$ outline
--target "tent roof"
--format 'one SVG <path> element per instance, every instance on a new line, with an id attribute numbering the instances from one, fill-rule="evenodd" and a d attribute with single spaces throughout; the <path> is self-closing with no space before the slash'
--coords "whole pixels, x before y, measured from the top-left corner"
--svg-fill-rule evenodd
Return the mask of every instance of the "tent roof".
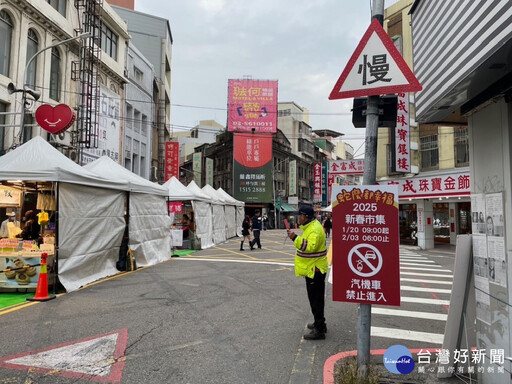
<path id="1" fill-rule="evenodd" d="M 217 193 L 222 196 L 223 196 L 226 201 L 235 205 L 239 205 L 243 206 L 246 204 L 242 201 L 236 200 L 235 198 L 230 195 L 224 190 L 220 187 L 217 189 Z"/>
<path id="2" fill-rule="evenodd" d="M 187 189 L 195 195 L 195 200 L 209 201 L 210 202 L 211 201 L 211 197 L 201 190 L 201 189 L 193 180 L 188 184 Z"/>
<path id="3" fill-rule="evenodd" d="M 65 156 L 46 141 L 41 136 L 37 136 L 15 149 L 0 157 L 0 180 L 46 181 L 64 182 L 112 189 L 125 190 L 128 184 L 105 179 L 83 168 Z"/>
<path id="4" fill-rule="evenodd" d="M 207 184 L 204 187 L 203 185 L 202 191 L 207 194 L 215 201 L 219 203 L 225 204 L 226 203 L 226 199 L 219 194 L 217 192 L 211 185 Z"/>
<path id="5" fill-rule="evenodd" d="M 169 200 L 175 201 L 186 200 L 195 200 L 197 197 L 190 191 L 173 175 L 167 182 L 163 184 L 163 187 L 167 188 Z"/>
<path id="6" fill-rule="evenodd" d="M 103 156 L 82 167 L 96 174 L 101 177 L 116 181 L 128 183 L 129 191 L 140 193 L 147 193 L 165 196 L 168 196 L 168 189 L 156 183 L 154 183 L 132 172 L 127 169 L 107 156 Z"/>

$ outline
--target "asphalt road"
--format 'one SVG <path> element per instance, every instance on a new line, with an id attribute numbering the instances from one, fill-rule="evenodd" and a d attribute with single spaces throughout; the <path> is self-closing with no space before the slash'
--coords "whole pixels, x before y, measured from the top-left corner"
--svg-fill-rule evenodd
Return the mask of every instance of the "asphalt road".
<path id="1" fill-rule="evenodd" d="M 262 231 L 262 249 L 239 251 L 240 240 L 236 239 L 186 257 L 173 258 L 161 264 L 110 278 L 47 302 L 29 304 L 16 309 L 0 312 L 2 335 L 0 339 L 0 384 L 25 383 L 76 383 L 99 382 L 147 383 L 324 383 L 324 365 L 326 360 L 340 352 L 356 349 L 357 305 L 333 302 L 329 284 L 327 288 L 326 313 L 328 329 L 326 341 L 303 341 L 306 324 L 312 320 L 307 299 L 304 279 L 293 276 L 294 247 L 283 230 Z M 372 349 L 386 348 L 398 342 L 390 338 L 372 338 Z M 410 347 L 431 347 L 435 345 L 415 342 L 402 343 Z M 418 320 L 408 318 L 398 325 L 404 328 Z M 90 358 L 89 370 L 76 367 Z M 445 323 L 436 325 L 441 334 Z"/>

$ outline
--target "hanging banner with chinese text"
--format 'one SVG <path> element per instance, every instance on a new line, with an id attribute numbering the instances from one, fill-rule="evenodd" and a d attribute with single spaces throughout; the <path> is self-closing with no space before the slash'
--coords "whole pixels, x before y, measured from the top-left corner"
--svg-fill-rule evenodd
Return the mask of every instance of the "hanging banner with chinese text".
<path id="1" fill-rule="evenodd" d="M 213 171 L 214 173 L 213 166 L 213 159 L 209 158 L 205 158 L 205 183 L 210 185 L 213 186 Z"/>
<path id="2" fill-rule="evenodd" d="M 400 302 L 399 230 L 399 221 L 398 188 L 394 186 L 333 186 L 332 192 L 333 232 L 333 267 L 333 300 L 354 303 L 399 306 Z"/>
<path id="3" fill-rule="evenodd" d="M 397 185 L 399 189 L 399 199 L 412 198 L 427 198 L 470 195 L 470 176 L 469 172 L 463 172 L 461 173 L 452 173 L 441 175 L 425 177 L 419 177 L 403 179 L 395 179 L 387 181 L 378 182 L 377 184 L 384 185 Z"/>
<path id="4" fill-rule="evenodd" d="M 169 180 L 173 176 L 179 179 L 179 142 L 165 142 L 165 167 L 164 171 L 165 175 L 165 181 Z"/>
<path id="5" fill-rule="evenodd" d="M 233 132 L 262 133 L 275 133 L 277 130 L 277 120 L 278 82 L 274 80 L 230 79 L 228 82 L 228 131 Z"/>
<path id="6" fill-rule="evenodd" d="M 313 168 L 313 202 L 317 203 L 322 201 L 322 164 L 320 163 L 314 163 Z"/>
<path id="7" fill-rule="evenodd" d="M 328 163 L 322 163 L 322 206 L 326 207 L 329 205 L 328 198 L 328 187 L 327 183 L 328 179 L 328 172 L 327 174 Z"/>
<path id="8" fill-rule="evenodd" d="M 234 164 L 233 197 L 238 200 L 247 202 L 270 203 L 272 202 L 273 183 L 272 172 L 272 135 L 267 135 L 241 134 L 235 133 L 233 138 L 234 142 Z"/>
<path id="9" fill-rule="evenodd" d="M 410 128 L 409 97 L 409 93 L 400 93 L 396 96 L 398 97 L 397 106 L 397 123 L 395 131 L 395 171 L 397 172 L 410 173 L 410 164 L 411 160 L 410 155 Z"/>
<path id="10" fill-rule="evenodd" d="M 296 172 L 297 174 L 296 160 L 294 160 L 289 162 L 289 195 L 292 196 L 297 194 L 297 177 Z"/>
<path id="11" fill-rule="evenodd" d="M 202 187 L 201 177 L 202 173 L 202 153 L 200 152 L 195 152 L 193 155 L 193 164 L 194 180 L 196 184 L 200 187 Z"/>

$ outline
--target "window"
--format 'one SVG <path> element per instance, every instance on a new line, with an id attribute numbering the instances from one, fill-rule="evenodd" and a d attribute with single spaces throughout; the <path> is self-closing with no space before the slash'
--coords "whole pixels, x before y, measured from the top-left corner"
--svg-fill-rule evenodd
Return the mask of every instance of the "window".
<path id="1" fill-rule="evenodd" d="M 125 129 L 133 129 L 133 110 L 132 106 L 128 105 L 127 105 L 125 121 Z"/>
<path id="2" fill-rule="evenodd" d="M 134 112 L 134 130 L 136 133 L 140 133 L 141 125 L 141 115 L 140 111 L 136 110 Z"/>
<path id="3" fill-rule="evenodd" d="M 117 54 L 118 36 L 107 26 L 104 23 L 102 26 L 102 50 L 115 60 L 117 60 Z"/>
<path id="4" fill-rule="evenodd" d="M 431 135 L 429 136 L 425 136 L 420 138 L 421 148 L 421 166 L 422 170 L 437 169 L 439 164 L 439 158 L 438 135 Z"/>
<path id="5" fill-rule="evenodd" d="M 68 0 L 46 0 L 52 7 L 58 11 L 61 15 L 66 16 L 66 1 Z"/>
<path id="6" fill-rule="evenodd" d="M 143 81 L 143 72 L 141 70 L 134 66 L 134 75 L 135 79 L 138 83 L 142 83 Z"/>
<path id="7" fill-rule="evenodd" d="M 287 109 L 283 110 L 279 110 L 278 113 L 278 117 L 285 116 L 290 116 L 291 114 L 291 109 Z"/>
<path id="8" fill-rule="evenodd" d="M 146 115 L 142 114 L 142 121 L 141 132 L 142 136 L 147 137 L 148 127 L 148 120 Z"/>
<path id="9" fill-rule="evenodd" d="M 125 161 L 124 159 L 125 164 L 125 168 L 131 171 L 131 151 L 132 141 L 131 137 L 127 136 L 125 138 L 124 147 L 125 157 L 124 155 Z"/>
<path id="10" fill-rule="evenodd" d="M 140 164 L 140 176 L 146 178 L 147 174 L 147 171 L 146 166 L 147 168 L 146 161 L 146 144 L 142 143 L 141 144 Z"/>
<path id="11" fill-rule="evenodd" d="M 455 130 L 455 163 L 456 167 L 461 167 L 469 165 L 469 146 L 468 131 L 467 127 L 463 127 L 465 128 Z"/>
<path id="12" fill-rule="evenodd" d="M 0 36 L 3 36 L 0 40 L 0 74 L 7 76 L 9 76 L 9 67 L 10 61 L 11 45 L 13 25 L 12 21 L 9 15 L 4 11 L 0 11 Z"/>
<path id="13" fill-rule="evenodd" d="M 38 51 L 39 40 L 37 35 L 33 29 L 29 29 L 28 34 L 27 47 L 27 51 L 26 64 Z M 26 78 L 26 84 L 33 89 L 35 88 L 36 80 L 37 57 L 30 65 L 27 69 Z"/>
<path id="14" fill-rule="evenodd" d="M 57 48 L 55 46 L 52 50 L 51 62 L 50 81 L 50 87 L 49 92 L 50 96 L 53 100 L 60 101 L 60 65 L 61 61 L 60 54 Z"/>

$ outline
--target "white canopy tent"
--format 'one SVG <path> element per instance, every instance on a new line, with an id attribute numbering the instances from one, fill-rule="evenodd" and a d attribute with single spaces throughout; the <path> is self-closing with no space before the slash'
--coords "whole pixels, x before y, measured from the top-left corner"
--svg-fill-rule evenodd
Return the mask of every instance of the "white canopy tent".
<path id="1" fill-rule="evenodd" d="M 0 158 L 0 180 L 20 180 L 22 185 L 26 182 L 56 182 L 55 192 L 57 196 L 58 220 L 57 224 L 56 253 L 57 268 L 59 280 L 68 291 L 73 291 L 86 284 L 118 272 L 115 266 L 125 226 L 123 215 L 124 209 L 124 190 L 128 190 L 128 184 L 104 179 L 73 162 L 40 137 L 36 137 Z"/>
<path id="2" fill-rule="evenodd" d="M 217 190 L 217 194 L 221 196 L 225 199 L 226 203 L 225 207 L 226 223 L 226 234 L 227 238 L 229 238 L 237 236 L 241 236 L 242 227 L 241 226 L 244 216 L 244 205 L 246 204 L 235 199 L 231 196 L 225 191 L 224 191 L 220 186 Z"/>
<path id="3" fill-rule="evenodd" d="M 129 206 L 128 210 L 129 218 L 129 247 L 133 251 L 138 265 L 143 266 L 154 265 L 171 257 L 171 241 L 170 236 L 171 220 L 167 213 L 166 203 L 168 192 L 166 188 L 141 177 L 128 170 L 108 157 L 103 156 L 98 159 L 84 166 L 89 171 L 112 180 L 127 182 L 129 187 Z"/>
<path id="4" fill-rule="evenodd" d="M 172 176 L 167 182 L 162 185 L 162 187 L 166 188 L 168 192 L 168 197 L 169 201 L 183 201 L 192 200 L 196 199 L 196 195 L 193 193 L 176 178 L 177 177 Z"/>
<path id="5" fill-rule="evenodd" d="M 192 201 L 192 205 L 195 213 L 196 235 L 201 243 L 201 249 L 205 249 L 214 246 L 213 237 L 213 223 L 212 210 L 210 202 L 210 197 L 202 191 L 194 181 L 191 181 L 187 187 L 188 190 L 196 196 Z"/>
<path id="6" fill-rule="evenodd" d="M 225 202 L 224 198 L 220 196 L 217 192 L 211 185 L 207 184 L 202 189 L 202 191 L 210 196 L 211 200 L 212 213 L 213 221 L 213 239 L 215 244 L 219 244 L 226 241 L 227 237 L 226 233 L 227 225 L 226 215 L 225 208 Z M 233 217 L 227 220 L 232 220 L 235 218 Z"/>

